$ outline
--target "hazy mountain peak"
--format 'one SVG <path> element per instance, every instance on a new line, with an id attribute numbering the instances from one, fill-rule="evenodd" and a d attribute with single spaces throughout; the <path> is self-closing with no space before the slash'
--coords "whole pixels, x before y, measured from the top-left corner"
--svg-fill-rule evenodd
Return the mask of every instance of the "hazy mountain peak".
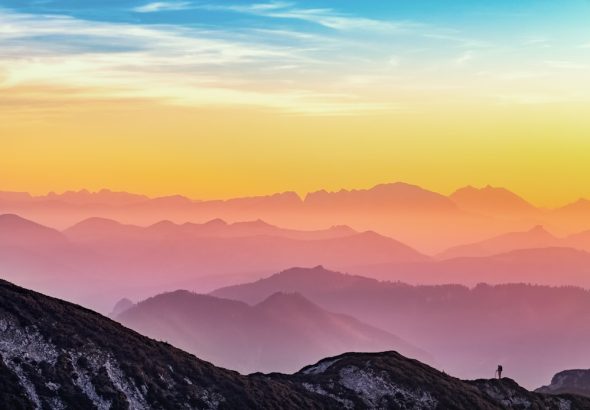
<path id="1" fill-rule="evenodd" d="M 91 217 L 81 221 L 74 225 L 68 229 L 83 227 L 112 227 L 124 225 L 119 222 L 115 220 L 107 218 L 99 217 Z"/>
<path id="2" fill-rule="evenodd" d="M 278 228 L 274 225 L 270 224 L 265 221 L 261 219 L 257 219 L 255 220 L 249 221 L 237 222 L 233 223 L 232 226 L 237 227 L 241 227 L 260 228 Z"/>
<path id="3" fill-rule="evenodd" d="M 21 217 L 19 215 L 13 214 L 1 214 L 0 217 L 0 224 L 4 224 L 5 226 L 9 226 L 13 225 L 15 226 L 20 224 L 33 225 L 37 225 L 37 224 L 31 221 Z"/>
<path id="4" fill-rule="evenodd" d="M 286 309 L 307 310 L 320 310 L 322 309 L 303 296 L 300 292 L 284 292 L 280 291 L 273 294 L 257 305 L 256 306 L 261 308 L 277 310 L 278 309 L 282 310 Z"/>
<path id="5" fill-rule="evenodd" d="M 443 211 L 455 210 L 456 207 L 453 202 L 443 195 L 425 189 L 418 186 L 401 182 L 395 182 L 376 185 L 367 189 L 360 189 L 332 191 L 321 190 L 313 192 L 307 194 L 304 201 L 309 206 L 331 207 L 333 209 L 356 207 L 381 209 L 385 208 L 390 211 L 394 208 L 406 212 L 413 212 L 416 208 Z"/>
<path id="6" fill-rule="evenodd" d="M 224 227 L 228 225 L 228 223 L 224 220 L 220 218 L 216 218 L 205 222 L 205 224 L 203 225 L 210 227 Z"/>
<path id="7" fill-rule="evenodd" d="M 544 225 L 537 225 L 526 231 L 518 232 L 511 232 L 500 235 L 478 242 L 456 246 L 450 248 L 438 255 L 439 258 L 446 259 L 458 257 L 479 257 L 495 255 L 517 250 L 526 249 L 548 248 L 552 247 L 563 246 L 562 242 L 550 232 L 545 229 Z"/>
<path id="8" fill-rule="evenodd" d="M 347 232 L 352 234 L 358 232 L 354 230 L 354 229 L 347 225 L 333 225 L 328 229 L 334 231 L 338 231 Z"/>
<path id="9" fill-rule="evenodd" d="M 126 298 L 122 298 L 117 302 L 113 308 L 113 309 L 109 316 L 112 318 L 115 318 L 122 313 L 132 308 L 132 307 L 136 305 L 130 299 Z"/>
<path id="10" fill-rule="evenodd" d="M 301 202 L 301 198 L 298 193 L 297 193 L 293 191 L 286 191 L 277 193 L 271 195 L 271 198 L 285 200 L 285 201 L 294 202 Z"/>
<path id="11" fill-rule="evenodd" d="M 494 187 L 489 184 L 481 188 L 477 188 L 472 186 L 468 186 L 458 189 L 448 197 L 461 208 L 468 211 L 494 214 L 498 212 L 503 213 L 512 213 L 533 212 L 537 209 L 531 204 L 513 192 L 503 187 Z"/>
<path id="12" fill-rule="evenodd" d="M 581 198 L 576 201 L 572 203 L 566 205 L 560 208 L 555 209 L 558 212 L 586 212 L 590 211 L 590 200 L 583 198 Z"/>
<path id="13" fill-rule="evenodd" d="M 149 228 L 163 228 L 178 227 L 179 225 L 172 221 L 168 220 L 161 220 L 149 226 Z"/>
<path id="14" fill-rule="evenodd" d="M 529 233 L 537 235 L 541 235 L 545 236 L 554 237 L 554 235 L 549 232 L 545 227 L 544 225 L 535 225 L 535 226 L 531 228 L 528 232 Z"/>
<path id="15" fill-rule="evenodd" d="M 10 245 L 20 246 L 61 245 L 66 242 L 65 237 L 58 231 L 44 226 L 15 214 L 2 214 L 0 217 L 0 241 Z"/>

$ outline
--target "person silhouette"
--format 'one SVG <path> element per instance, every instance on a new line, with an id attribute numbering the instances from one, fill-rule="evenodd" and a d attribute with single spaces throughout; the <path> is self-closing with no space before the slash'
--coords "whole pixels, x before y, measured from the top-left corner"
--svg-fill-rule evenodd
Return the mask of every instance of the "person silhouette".
<path id="1" fill-rule="evenodd" d="M 498 365 L 496 372 L 498 379 L 501 379 L 502 377 L 502 373 L 503 369 L 502 365 Z"/>

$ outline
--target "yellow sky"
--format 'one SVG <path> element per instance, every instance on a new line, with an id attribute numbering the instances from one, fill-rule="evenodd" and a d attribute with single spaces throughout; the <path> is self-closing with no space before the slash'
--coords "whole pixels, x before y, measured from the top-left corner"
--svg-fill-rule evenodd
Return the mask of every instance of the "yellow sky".
<path id="1" fill-rule="evenodd" d="M 363 188 L 386 182 L 404 181 L 446 194 L 464 185 L 492 185 L 510 188 L 539 206 L 557 206 L 590 195 L 590 48 L 586 17 L 590 6 L 580 3 L 530 2 L 498 2 L 496 12 L 475 2 L 457 2 L 454 12 L 434 1 L 408 8 L 394 2 L 345 2 L 323 7 L 306 2 L 245 3 L 239 8 L 232 2 L 192 3 L 189 9 L 163 11 L 161 2 L 139 9 L 125 2 L 68 2 L 14 2 L 0 12 L 0 189 L 42 193 L 53 191 L 108 188 L 155 195 L 182 194 L 196 198 L 226 198 L 293 190 L 302 194 L 319 189 Z"/>
<path id="2" fill-rule="evenodd" d="M 197 198 L 222 198 L 292 190 L 302 193 L 319 189 L 361 188 L 384 182 L 404 180 L 444 194 L 466 184 L 505 186 L 541 206 L 560 205 L 583 196 L 590 197 L 590 121 L 587 108 L 581 104 L 500 105 L 496 104 L 424 106 L 407 111 L 344 116 L 311 116 L 257 109 L 211 109 L 182 107 L 138 100 L 77 101 L 53 102 L 50 109 L 22 104 L 18 108 L 0 113 L 0 189 L 42 193 L 84 188 L 95 190 L 104 187 L 153 195 L 182 194 Z"/>

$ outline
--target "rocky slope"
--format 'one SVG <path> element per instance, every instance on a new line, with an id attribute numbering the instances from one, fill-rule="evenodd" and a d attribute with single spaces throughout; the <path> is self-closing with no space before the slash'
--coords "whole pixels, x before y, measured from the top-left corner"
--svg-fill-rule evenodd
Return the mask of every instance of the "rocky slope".
<path id="1" fill-rule="evenodd" d="M 292 375 L 273 374 L 269 375 L 257 374 L 246 376 L 216 367 L 167 344 L 149 339 L 89 310 L 0 281 L 0 409 L 317 409 L 521 409 L 590 409 L 590 399 L 574 396 L 548 396 L 526 391 L 510 380 L 463 382 L 414 360 L 407 359 L 397 353 L 347 354 L 323 360 Z"/>
<path id="2" fill-rule="evenodd" d="M 536 390 L 537 392 L 551 394 L 560 394 L 567 393 L 580 395 L 590 397 L 590 369 L 576 369 L 574 370 L 566 370 L 558 373 L 552 378 L 551 383 Z"/>

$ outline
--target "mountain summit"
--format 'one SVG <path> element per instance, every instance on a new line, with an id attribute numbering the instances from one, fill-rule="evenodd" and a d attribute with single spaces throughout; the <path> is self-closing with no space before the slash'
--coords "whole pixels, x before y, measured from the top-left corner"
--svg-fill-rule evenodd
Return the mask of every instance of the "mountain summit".
<path id="1" fill-rule="evenodd" d="M 482 188 L 477 188 L 470 186 L 461 188 L 452 193 L 449 197 L 455 204 L 466 211 L 483 214 L 496 215 L 514 216 L 533 215 L 538 213 L 538 209 L 528 202 L 516 194 L 504 188 L 488 185 Z"/>

